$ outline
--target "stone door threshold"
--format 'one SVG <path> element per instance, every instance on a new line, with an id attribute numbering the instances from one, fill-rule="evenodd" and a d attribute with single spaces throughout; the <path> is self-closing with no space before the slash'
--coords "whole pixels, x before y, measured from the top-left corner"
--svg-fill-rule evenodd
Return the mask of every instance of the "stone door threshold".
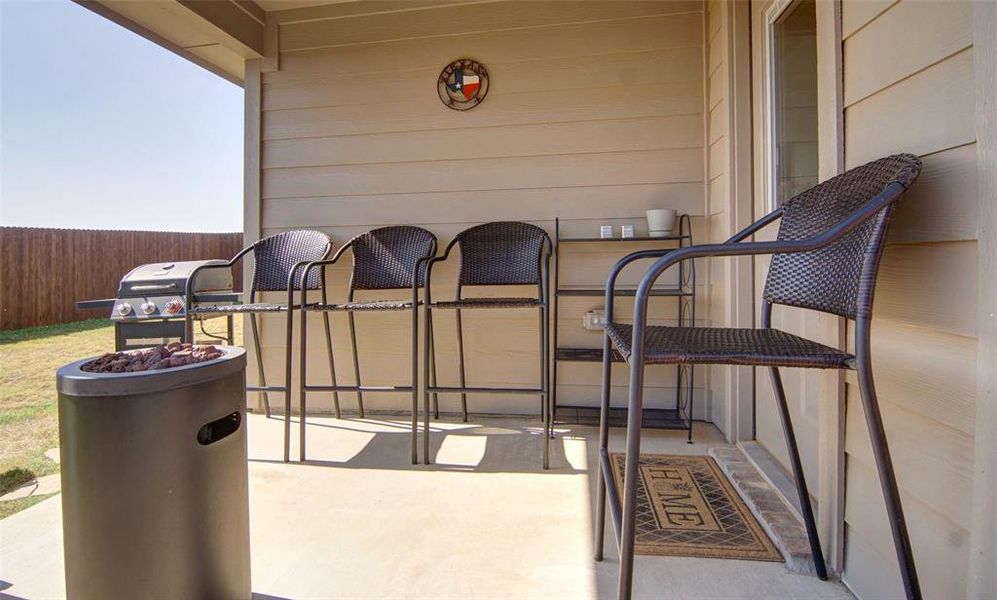
<path id="1" fill-rule="evenodd" d="M 708 453 L 717 463 L 759 521 L 762 527 L 785 558 L 786 566 L 791 572 L 805 574 L 816 575 L 806 531 L 796 507 L 791 507 L 777 488 L 759 470 L 754 463 L 740 448 L 732 446 L 722 446 L 709 449 Z"/>

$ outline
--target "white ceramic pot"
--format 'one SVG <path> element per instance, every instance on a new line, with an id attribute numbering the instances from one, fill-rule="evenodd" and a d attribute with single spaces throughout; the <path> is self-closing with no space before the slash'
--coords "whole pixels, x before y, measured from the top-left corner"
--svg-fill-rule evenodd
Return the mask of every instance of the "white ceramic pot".
<path id="1" fill-rule="evenodd" d="M 671 234 L 675 224 L 677 213 L 676 209 L 651 209 L 646 211 L 649 234 L 652 237 L 665 237 Z"/>

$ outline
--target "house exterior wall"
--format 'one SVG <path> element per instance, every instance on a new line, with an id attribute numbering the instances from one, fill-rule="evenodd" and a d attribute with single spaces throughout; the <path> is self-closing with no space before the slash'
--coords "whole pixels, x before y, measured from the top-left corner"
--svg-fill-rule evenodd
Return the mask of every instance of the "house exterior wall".
<path id="1" fill-rule="evenodd" d="M 704 15 L 702 2 L 522 2 L 473 4 L 370 15 L 351 13 L 358 5 L 332 5 L 269 14 L 279 24 L 279 69 L 261 73 L 259 228 L 250 237 L 296 228 L 316 228 L 331 234 L 338 246 L 356 234 L 380 225 L 417 224 L 434 231 L 444 246 L 460 230 L 488 220 L 526 220 L 552 230 L 554 217 L 560 217 L 563 235 L 594 235 L 602 223 L 645 225 L 644 210 L 665 206 L 693 215 L 694 233 L 705 239 L 704 82 Z M 481 385 L 535 385 L 538 369 L 536 314 L 530 312 L 482 311 L 464 316 L 468 380 Z M 365 383 L 384 384 L 407 378 L 409 354 L 408 314 L 357 316 L 359 347 Z M 436 96 L 436 76 L 449 61 L 466 56 L 483 62 L 492 83 L 485 102 L 467 113 L 448 110 Z M 601 286 L 615 257 L 641 246 L 585 244 L 562 253 L 561 283 Z M 559 402 L 596 405 L 600 370 L 588 364 L 563 364 L 560 369 Z M 562 298 L 559 324 L 560 345 L 600 346 L 599 335 L 581 329 L 581 316 L 603 302 L 584 298 Z M 455 325 L 445 314 L 436 321 L 440 381 L 456 382 Z M 262 346 L 267 372 L 282 373 L 285 322 L 279 317 L 264 317 Z M 537 412 L 535 397 L 471 397 L 472 412 Z M 673 369 L 649 369 L 648 405 L 667 405 L 673 396 Z M 352 381 L 350 350 L 344 319 L 333 316 L 339 381 Z M 319 319 L 314 317 L 307 347 L 316 382 L 327 381 Z M 434 298 L 452 294 L 455 260 L 434 272 Z M 401 395 L 369 395 L 364 402 L 375 408 L 407 409 L 409 400 Z M 330 268 L 330 296 L 343 298 L 350 264 Z M 659 298 L 651 307 L 657 323 L 674 323 L 675 299 Z M 623 367 L 617 367 L 614 397 L 623 402 L 626 378 Z M 330 410 L 330 394 L 314 394 L 309 409 Z M 697 417 L 706 417 L 703 377 L 697 384 Z M 457 410 L 457 397 L 443 396 L 441 409 Z M 637 265 L 624 279 L 633 284 L 642 269 Z M 698 315 L 707 315 L 701 288 Z M 632 307 L 626 300 L 618 310 L 625 315 Z"/>
<path id="2" fill-rule="evenodd" d="M 472 5 L 376 15 L 344 14 L 356 5 L 336 5 L 272 13 L 279 25 L 279 69 L 263 73 L 259 83 L 259 226 L 246 233 L 252 237 L 300 227 L 323 229 L 339 243 L 378 224 L 413 223 L 428 227 L 445 243 L 464 227 L 486 220 L 519 218 L 551 228 L 556 216 L 568 234 L 594 231 L 601 222 L 643 224 L 643 210 L 669 204 L 693 215 L 697 240 L 722 241 L 746 222 L 732 203 L 737 180 L 732 156 L 745 161 L 733 134 L 745 119 L 733 119 L 731 4 L 716 0 L 704 3 L 514 3 Z M 925 171 L 898 211 L 881 272 L 873 330 L 873 357 L 882 407 L 926 597 L 964 597 L 969 576 L 977 419 L 978 153 L 972 3 L 872 2 L 845 0 L 840 9 L 843 140 L 844 169 L 893 152 L 910 151 L 923 156 Z M 863 599 L 900 596 L 900 581 L 854 378 L 847 376 L 845 392 L 843 580 Z M 535 316 L 491 312 L 467 320 L 468 379 L 486 385 L 530 384 L 536 379 Z M 407 321 L 403 315 L 357 319 L 365 381 L 385 384 L 408 369 Z M 488 66 L 493 86 L 484 104 L 466 114 L 443 108 L 432 89 L 441 66 L 460 56 L 472 56 Z M 733 260 L 701 264 L 700 323 L 751 326 L 744 317 Z M 737 368 L 701 369 L 696 403 L 726 432 L 735 428 L 728 398 L 746 398 Z M 564 259 L 561 283 L 600 284 L 611 261 L 592 246 Z M 595 404 L 599 370 L 580 365 L 561 367 L 561 401 Z M 835 383 L 820 374 L 787 381 L 791 395 L 810 402 L 812 419 L 835 396 Z M 561 343 L 597 346 L 598 336 L 580 330 L 580 316 L 601 303 L 574 299 L 562 304 Z M 443 318 L 437 325 L 441 381 L 455 381 L 454 324 Z M 263 349 L 269 371 L 280 373 L 284 332 L 282 318 L 266 318 Z M 471 411 L 536 412 L 535 398 L 472 398 Z M 346 323 L 337 319 L 334 335 L 341 381 L 352 381 Z M 813 493 L 834 496 L 820 486 L 824 445 L 804 452 Z M 802 322 L 805 334 L 833 344 L 838 331 L 833 319 Z M 670 397 L 671 374 L 652 370 L 650 402 Z M 326 379 L 317 326 L 309 335 L 309 352 L 318 382 Z M 342 298 L 349 269 L 347 264 L 331 270 L 330 294 Z M 367 403 L 378 408 L 406 408 L 407 399 L 371 396 Z M 439 295 L 449 293 L 453 266 L 441 269 L 433 284 Z M 670 300 L 661 300 L 660 324 L 672 322 Z M 329 410 L 330 399 L 316 393 L 311 409 Z M 456 398 L 444 398 L 443 410 L 455 410 Z M 472 34 L 463 31 L 467 22 L 479 23 Z M 822 436 L 820 425 L 806 435 Z"/>
<path id="3" fill-rule="evenodd" d="M 730 32 L 726 17 L 730 7 L 721 0 L 713 0 L 706 3 L 707 43 L 707 145 L 707 207 L 706 212 L 707 230 L 710 242 L 722 242 L 732 234 L 730 214 L 731 210 L 729 192 L 728 158 L 731 148 L 730 138 L 728 134 L 730 90 L 728 84 L 728 47 Z M 728 302 L 731 297 L 729 292 L 730 260 L 725 258 L 706 259 L 710 325 L 716 327 L 732 327 Z M 726 406 L 729 395 L 729 367 L 709 366 L 707 370 L 713 422 L 724 431 L 728 430 Z"/>
<path id="4" fill-rule="evenodd" d="M 845 164 L 849 168 L 883 155 L 904 151 L 922 156 L 923 174 L 899 207 L 881 269 L 872 332 L 872 352 L 879 396 L 925 597 L 953 598 L 966 596 L 972 521 L 977 335 L 977 147 L 972 2 L 922 2 L 872 3 L 847 0 L 842 5 Z M 901 594 L 899 578 L 882 576 L 897 569 L 855 378 L 847 377 L 846 478 L 846 540 L 844 581 L 862 598 L 893 597 Z"/>
<path id="5" fill-rule="evenodd" d="M 979 307 L 978 216 L 988 200 L 977 190 L 981 157 L 977 142 L 981 120 L 975 100 L 980 69 L 993 68 L 992 59 L 979 59 L 974 42 L 973 3 L 873 2 L 845 0 L 834 28 L 819 23 L 833 12 L 818 4 L 818 47 L 835 49 L 832 37 L 840 30 L 840 108 L 821 112 L 823 132 L 841 120 L 840 142 L 832 135 L 822 136 L 822 178 L 832 175 L 839 151 L 844 169 L 896 152 L 915 152 L 925 161 L 922 177 L 900 205 L 880 274 L 873 328 L 873 360 L 884 418 L 926 597 L 965 597 L 993 583 L 970 553 L 971 541 L 984 549 L 992 547 L 993 533 L 976 532 L 982 514 L 980 469 L 974 453 L 993 446 L 978 441 L 977 414 L 991 414 L 976 405 L 981 383 L 977 370 Z M 854 376 L 848 372 L 843 387 L 844 415 L 823 405 L 835 402 L 837 383 L 821 373 L 787 377 L 787 393 L 802 400 L 792 409 L 799 433 L 805 431 L 804 464 L 814 497 L 843 506 L 818 505 L 818 521 L 830 562 L 844 567 L 842 578 L 861 598 L 902 597 L 896 560 Z M 727 190 L 725 149 L 733 122 L 728 111 L 713 112 L 733 95 L 722 74 L 728 55 L 714 39 L 731 40 L 723 25 L 708 25 L 709 102 L 708 217 L 710 240 L 719 242 L 734 231 L 726 214 L 737 195 Z M 710 321 L 717 326 L 728 325 L 733 289 L 726 265 L 711 264 Z M 778 325 L 832 345 L 838 335 L 852 345 L 853 329 L 842 331 L 831 319 L 779 320 Z M 827 467 L 835 465 L 833 423 L 843 419 L 843 492 L 837 491 Z M 824 508 L 844 512 L 843 551 L 824 536 L 837 536 Z M 738 395 L 718 369 L 712 369 L 710 394 Z M 829 101 L 838 93 L 826 71 L 836 65 L 821 63 L 820 98 Z M 736 4 L 709 2 L 706 23 L 722 22 Z M 755 418 L 764 420 L 767 379 L 758 373 Z M 753 2 L 751 27 L 760 27 L 769 1 Z M 755 36 L 753 88 L 764 86 Z M 774 443 L 765 447 L 787 467 L 785 449 Z M 755 96 L 753 127 L 760 128 L 759 97 Z M 764 278 L 766 259 L 759 261 L 756 283 Z M 762 148 L 755 144 L 755 161 Z"/>

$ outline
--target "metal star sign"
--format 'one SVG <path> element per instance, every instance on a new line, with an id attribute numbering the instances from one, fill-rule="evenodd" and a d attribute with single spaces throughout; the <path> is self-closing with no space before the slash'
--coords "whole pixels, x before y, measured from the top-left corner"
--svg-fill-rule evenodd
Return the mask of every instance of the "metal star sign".
<path id="1" fill-rule="evenodd" d="M 438 91 L 441 101 L 451 109 L 463 111 L 473 108 L 481 102 L 487 93 L 489 85 L 488 73 L 484 66 L 478 62 L 471 59 L 464 58 L 455 61 L 446 66 L 441 73 L 438 80 Z"/>

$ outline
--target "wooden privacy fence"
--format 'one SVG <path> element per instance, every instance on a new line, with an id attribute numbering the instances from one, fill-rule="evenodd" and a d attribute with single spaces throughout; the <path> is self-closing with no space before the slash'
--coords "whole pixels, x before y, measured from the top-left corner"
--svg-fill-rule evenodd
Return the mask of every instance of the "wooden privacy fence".
<path id="1" fill-rule="evenodd" d="M 219 258 L 228 259 L 242 248 L 242 233 L 182 233 L 137 231 L 81 230 L 9 227 L 0 227 L 0 330 L 5 330 L 77 321 L 108 316 L 104 310 L 76 310 L 76 300 L 114 298 L 121 277 L 135 266 L 147 263 Z M 241 278 L 237 268 L 236 287 Z"/>

